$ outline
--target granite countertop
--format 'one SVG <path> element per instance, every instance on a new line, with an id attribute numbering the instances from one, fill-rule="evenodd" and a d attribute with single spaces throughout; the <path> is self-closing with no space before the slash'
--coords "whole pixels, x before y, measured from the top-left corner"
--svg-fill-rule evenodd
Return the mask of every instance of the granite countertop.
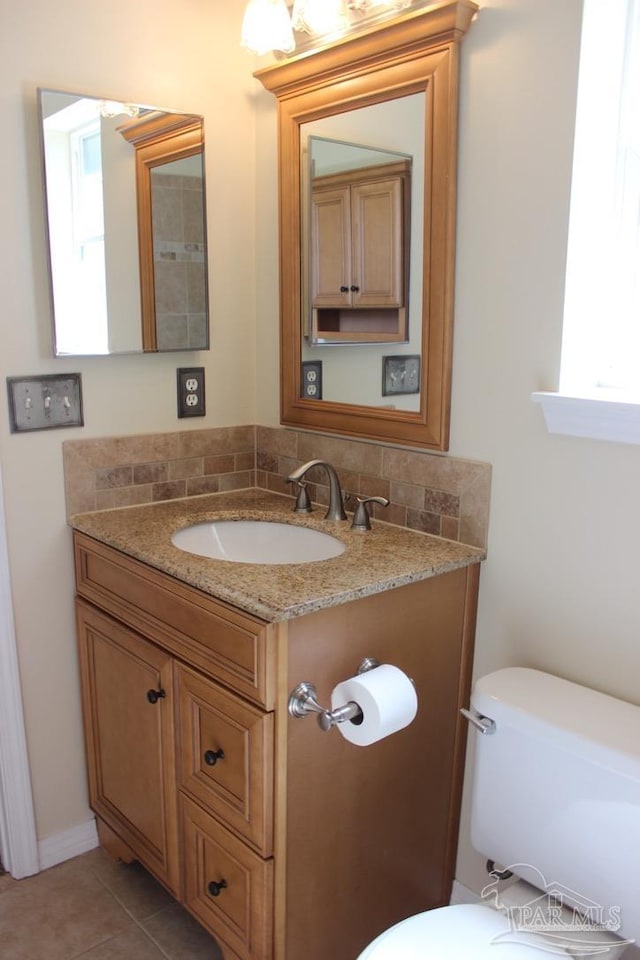
<path id="1" fill-rule="evenodd" d="M 284 620 L 431 577 L 481 561 L 485 556 L 485 550 L 378 521 L 372 521 L 371 531 L 351 531 L 349 522 L 332 522 L 324 519 L 325 508 L 319 506 L 309 515 L 293 514 L 291 498 L 259 489 L 248 489 L 229 493 L 215 494 L 74 515 L 68 521 L 73 528 L 91 537 L 209 594 L 269 622 Z M 346 549 L 340 556 L 327 560 L 298 564 L 245 564 L 205 558 L 182 551 L 172 544 L 171 535 L 181 528 L 213 519 L 255 519 L 298 524 L 332 534 L 345 543 Z"/>

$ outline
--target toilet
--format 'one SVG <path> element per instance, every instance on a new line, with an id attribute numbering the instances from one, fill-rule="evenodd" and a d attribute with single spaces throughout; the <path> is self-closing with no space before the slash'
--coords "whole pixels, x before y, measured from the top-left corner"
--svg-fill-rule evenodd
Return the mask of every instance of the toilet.
<path id="1" fill-rule="evenodd" d="M 480 902 L 439 908 L 407 918 L 381 934 L 360 955 L 358 960 L 537 960 L 553 957 L 597 957 L 608 960 L 622 956 L 629 943 L 640 940 L 640 708 L 551 675 L 527 668 L 506 668 L 479 679 L 473 689 L 469 719 L 477 726 L 472 801 L 471 841 L 475 849 L 514 875 L 512 881 L 488 877 Z"/>

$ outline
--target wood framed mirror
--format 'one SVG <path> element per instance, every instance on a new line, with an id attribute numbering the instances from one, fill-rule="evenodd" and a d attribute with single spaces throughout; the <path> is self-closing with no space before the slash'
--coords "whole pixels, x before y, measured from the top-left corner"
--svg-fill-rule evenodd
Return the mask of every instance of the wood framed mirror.
<path id="1" fill-rule="evenodd" d="M 448 450 L 450 407 L 455 240 L 455 218 L 459 45 L 478 7 L 470 0 L 445 0 L 412 10 L 386 23 L 258 71 L 255 76 L 278 100 L 279 145 L 281 422 L 285 425 L 440 450 Z M 417 122 L 404 120 L 405 127 L 420 130 L 420 155 L 414 154 L 410 252 L 411 294 L 409 322 L 405 342 L 379 347 L 360 343 L 311 345 L 308 264 L 314 262 L 309 240 L 310 208 L 308 141 L 311 135 L 350 141 L 350 126 L 372 107 L 376 118 L 368 126 L 381 132 L 380 142 L 373 144 L 368 133 L 367 146 L 410 153 L 404 142 L 391 145 L 385 136 L 395 125 L 395 118 L 379 120 L 376 112 L 395 104 L 408 105 L 420 104 Z M 419 357 L 420 381 L 416 390 L 385 393 L 383 370 L 390 370 L 389 355 L 398 361 L 390 368 L 404 370 L 403 358 Z M 325 392 L 321 400 L 305 389 L 302 376 L 303 364 L 321 369 Z M 376 383 L 375 397 L 370 389 L 360 397 L 352 391 L 369 381 Z M 343 385 L 336 393 L 326 389 L 333 374 Z M 349 319 L 354 325 L 359 319 L 354 310 Z"/>

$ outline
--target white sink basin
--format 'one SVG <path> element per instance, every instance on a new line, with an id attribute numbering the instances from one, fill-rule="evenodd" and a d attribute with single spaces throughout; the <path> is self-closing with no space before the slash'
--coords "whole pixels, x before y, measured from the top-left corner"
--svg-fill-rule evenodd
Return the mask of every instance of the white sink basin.
<path id="1" fill-rule="evenodd" d="M 183 551 L 206 557 L 240 563 L 285 564 L 304 563 L 328 559 L 340 555 L 345 549 L 345 544 L 331 535 L 305 527 L 285 523 L 255 520 L 218 520 L 197 524 L 180 530 L 172 535 L 172 543 Z"/>

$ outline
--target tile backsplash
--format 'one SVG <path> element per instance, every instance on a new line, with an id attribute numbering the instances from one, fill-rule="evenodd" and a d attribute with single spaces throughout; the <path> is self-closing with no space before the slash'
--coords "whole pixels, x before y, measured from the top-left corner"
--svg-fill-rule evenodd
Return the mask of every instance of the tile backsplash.
<path id="1" fill-rule="evenodd" d="M 486 547 L 488 530 L 491 470 L 490 464 L 458 458 L 295 430 L 257 426 L 256 431 L 256 486 L 280 492 L 291 492 L 283 479 L 297 466 L 311 459 L 326 459 L 335 466 L 339 474 L 343 490 L 352 496 L 347 509 L 353 509 L 353 498 L 357 496 L 384 496 L 392 502 L 385 508 L 374 506 L 372 515 L 389 522 L 476 546 Z M 325 472 L 315 467 L 308 475 L 312 499 L 319 503 L 328 503 L 328 488 Z"/>
<path id="2" fill-rule="evenodd" d="M 159 434 L 65 441 L 63 445 L 67 514 L 131 505 L 256 486 L 287 494 L 292 493 L 284 478 L 296 467 L 311 459 L 329 460 L 338 471 L 344 491 L 351 495 L 348 509 L 352 509 L 355 496 L 384 496 L 391 501 L 388 508 L 374 507 L 373 515 L 383 520 L 475 546 L 486 547 L 488 530 L 491 468 L 487 463 L 289 429 L 247 425 Z M 309 472 L 311 499 L 320 504 L 328 503 L 328 488 L 323 470 L 316 468 Z"/>
<path id="3" fill-rule="evenodd" d="M 63 445 L 67 515 L 78 513 L 250 487 L 255 485 L 255 427 L 251 425 L 133 436 L 65 441 Z"/>

